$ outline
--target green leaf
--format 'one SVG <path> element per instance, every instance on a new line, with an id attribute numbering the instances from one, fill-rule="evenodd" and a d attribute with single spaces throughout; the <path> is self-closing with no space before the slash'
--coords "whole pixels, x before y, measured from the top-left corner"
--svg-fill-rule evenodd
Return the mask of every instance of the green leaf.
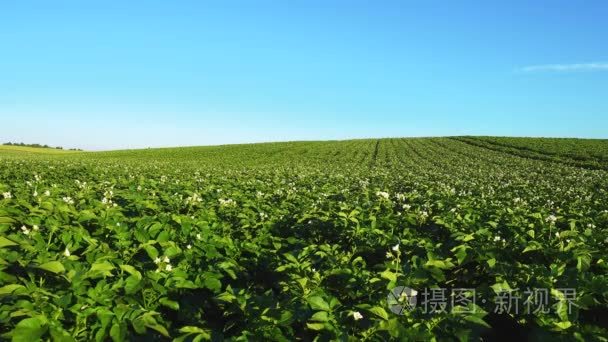
<path id="1" fill-rule="evenodd" d="M 167 307 L 177 311 L 178 309 L 179 311 L 179 303 L 175 301 L 170 300 L 167 298 L 164 297 L 159 300 L 159 302 L 160 304 Z"/>
<path id="2" fill-rule="evenodd" d="M 321 322 L 325 322 L 329 321 L 329 317 L 327 312 L 325 311 L 319 311 L 315 313 L 311 318 L 312 321 Z"/>
<path id="3" fill-rule="evenodd" d="M 441 282 L 445 281 L 446 279 L 445 275 L 441 269 L 432 267 L 429 270 L 430 273 L 433 278 L 438 281 Z"/>
<path id="4" fill-rule="evenodd" d="M 235 300 L 236 300 L 236 295 L 235 297 L 232 293 L 226 292 L 224 292 L 215 297 L 219 300 L 227 302 L 231 302 Z"/>
<path id="5" fill-rule="evenodd" d="M 12 246 L 16 246 L 19 245 L 15 242 L 3 236 L 0 236 L 0 248 Z"/>
<path id="6" fill-rule="evenodd" d="M 487 262 L 490 268 L 494 268 L 494 267 L 496 263 L 496 259 L 494 258 L 490 258 L 492 259 L 488 259 Z"/>
<path id="7" fill-rule="evenodd" d="M 17 324 L 12 332 L 12 342 L 30 342 L 39 340 L 48 330 L 48 323 L 46 319 L 42 316 L 36 316 L 38 317 L 27 318 L 21 321 Z"/>
<path id="8" fill-rule="evenodd" d="M 124 271 L 131 275 L 126 278 L 125 282 L 125 286 L 124 286 L 126 294 L 132 294 L 136 292 L 140 289 L 142 281 L 142 275 L 134 266 L 124 264 L 119 267 Z"/>
<path id="9" fill-rule="evenodd" d="M 426 267 L 435 267 L 444 270 L 451 268 L 455 266 L 449 261 L 447 260 L 428 260 L 425 264 Z"/>
<path id="10" fill-rule="evenodd" d="M 23 292 L 27 289 L 22 285 L 18 284 L 9 284 L 0 288 L 0 297 L 7 295 L 18 294 Z"/>
<path id="11" fill-rule="evenodd" d="M 150 258 L 153 259 L 157 258 L 159 256 L 159 252 L 158 251 L 154 246 L 150 245 L 146 245 L 142 247 L 144 248 L 144 249 Z"/>
<path id="12" fill-rule="evenodd" d="M 474 240 L 475 238 L 474 234 L 469 234 L 465 236 L 462 240 L 464 242 L 468 242 Z"/>
<path id="13" fill-rule="evenodd" d="M 120 342 L 125 341 L 127 332 L 127 328 L 125 323 L 123 322 L 115 322 L 112 326 L 110 330 L 110 336 L 114 342 Z"/>
<path id="14" fill-rule="evenodd" d="M 120 268 L 126 272 L 132 275 L 135 274 L 140 274 L 140 272 L 134 267 L 130 265 L 122 264 L 124 265 L 120 265 Z"/>
<path id="15" fill-rule="evenodd" d="M 307 327 L 312 330 L 319 331 L 325 329 L 325 324 L 323 323 L 307 323 Z"/>
<path id="16" fill-rule="evenodd" d="M 371 308 L 367 311 L 369 311 L 384 320 L 388 320 L 389 318 L 388 314 L 383 307 L 376 306 Z"/>
<path id="17" fill-rule="evenodd" d="M 8 224 L 16 222 L 15 220 L 9 217 L 0 217 L 0 224 Z"/>
<path id="18" fill-rule="evenodd" d="M 501 282 L 503 283 L 496 283 L 490 287 L 494 290 L 494 291 L 497 295 L 498 294 L 502 292 L 507 292 L 511 290 L 512 290 L 509 284 L 505 281 Z"/>
<path id="19" fill-rule="evenodd" d="M 388 270 L 384 270 L 380 275 L 381 277 L 390 281 L 395 282 L 397 281 L 397 274 Z"/>
<path id="20" fill-rule="evenodd" d="M 459 265 L 463 263 L 467 256 L 467 246 L 463 245 L 461 245 L 452 249 L 453 253 L 454 252 L 457 259 Z"/>
<path id="21" fill-rule="evenodd" d="M 131 324 L 136 333 L 142 335 L 140 334 L 145 334 L 146 330 L 146 326 L 145 323 L 141 317 L 139 317 L 131 321 Z"/>
<path id="22" fill-rule="evenodd" d="M 106 277 L 106 276 L 111 277 L 112 275 L 111 271 L 116 267 L 110 263 L 106 261 L 101 261 L 103 262 L 94 263 L 91 267 L 89 271 L 87 272 L 87 276 L 91 278 Z"/>
<path id="23" fill-rule="evenodd" d="M 94 212 L 93 212 L 90 210 L 84 210 L 79 213 L 78 221 L 81 222 L 89 221 L 94 219 L 97 217 Z"/>
<path id="24" fill-rule="evenodd" d="M 61 262 L 57 261 L 52 261 L 39 265 L 38 268 L 51 272 L 56 274 L 65 272 L 65 268 Z"/>
<path id="25" fill-rule="evenodd" d="M 556 330 L 565 330 L 572 326 L 572 323 L 568 321 L 564 321 L 562 322 L 558 322 L 554 323 Z"/>
<path id="26" fill-rule="evenodd" d="M 206 277 L 203 283 L 205 287 L 215 292 L 221 290 L 221 282 L 219 279 L 212 277 Z"/>
<path id="27" fill-rule="evenodd" d="M 533 251 L 541 249 L 541 246 L 537 244 L 530 244 L 524 249 L 522 253 L 527 253 L 525 252 Z"/>
<path id="28" fill-rule="evenodd" d="M 317 310 L 328 311 L 330 310 L 329 304 L 321 297 L 319 296 L 312 296 L 307 299 L 307 301 L 313 310 Z"/>
<path id="29" fill-rule="evenodd" d="M 156 237 L 156 241 L 161 242 L 166 242 L 170 240 L 171 236 L 169 232 L 170 231 L 164 230 L 160 232 L 160 234 Z"/>
<path id="30" fill-rule="evenodd" d="M 164 252 L 164 253 L 167 257 L 172 258 L 178 255 L 182 252 L 180 248 L 176 246 L 169 246 Z"/>
<path id="31" fill-rule="evenodd" d="M 52 339 L 53 342 L 72 342 L 77 341 L 69 334 L 70 333 L 61 327 L 55 326 L 54 326 L 50 326 L 49 329 Z"/>
<path id="32" fill-rule="evenodd" d="M 209 331 L 195 326 L 185 326 L 179 329 L 179 332 L 183 333 L 194 334 L 207 334 L 209 337 L 210 339 Z"/>
<path id="33" fill-rule="evenodd" d="M 125 287 L 124 285 L 126 295 L 127 294 L 132 294 L 136 292 L 141 288 L 142 278 L 141 274 L 139 272 L 136 274 L 130 275 L 130 276 L 126 278 L 125 283 Z"/>
<path id="34" fill-rule="evenodd" d="M 286 259 L 292 263 L 297 264 L 299 264 L 298 260 L 291 254 L 287 253 L 284 254 L 284 255 Z"/>
<path id="35" fill-rule="evenodd" d="M 159 324 L 153 324 L 148 326 L 150 328 L 157 331 L 158 332 L 162 335 L 166 337 L 169 337 L 169 334 L 166 328 L 163 326 Z"/>
<path id="36" fill-rule="evenodd" d="M 479 325 L 483 326 L 487 328 L 491 328 L 489 324 L 484 321 L 481 317 L 474 315 L 470 315 L 464 317 L 465 320 Z"/>
<path id="37" fill-rule="evenodd" d="M 589 256 L 585 255 L 581 255 L 577 257 L 577 270 L 580 272 L 586 271 L 590 266 L 591 259 Z"/>

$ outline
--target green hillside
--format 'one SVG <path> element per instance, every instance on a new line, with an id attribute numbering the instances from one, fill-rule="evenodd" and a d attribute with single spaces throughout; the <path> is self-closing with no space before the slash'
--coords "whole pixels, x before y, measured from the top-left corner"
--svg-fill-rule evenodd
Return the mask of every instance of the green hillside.
<path id="1" fill-rule="evenodd" d="M 491 340 L 504 336 L 526 336 L 538 340 L 600 340 L 608 335 L 608 253 L 608 141 L 531 138 L 457 137 L 300 142 L 87 152 L 0 147 L 0 333 L 5 338 L 68 340 L 275 340 L 279 341 L 306 340 Z M 517 309 L 497 310 L 497 302 L 507 294 L 521 300 Z M 444 310 L 428 310 L 438 289 L 446 289 Z M 411 311 L 399 285 L 418 291 Z M 537 295 L 543 288 L 547 292 L 546 304 Z"/>

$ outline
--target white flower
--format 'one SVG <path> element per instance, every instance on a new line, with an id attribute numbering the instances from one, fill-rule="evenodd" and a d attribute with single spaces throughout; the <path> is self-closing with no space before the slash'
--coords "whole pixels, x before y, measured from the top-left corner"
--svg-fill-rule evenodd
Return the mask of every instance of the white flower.
<path id="1" fill-rule="evenodd" d="M 21 227 L 22 232 L 26 235 L 29 235 L 30 233 L 30 231 L 25 225 Z"/>
<path id="2" fill-rule="evenodd" d="M 165 263 L 170 263 L 170 260 L 166 255 L 163 260 Z"/>
<path id="3" fill-rule="evenodd" d="M 352 313 L 354 321 L 355 320 L 359 320 L 363 318 L 363 316 L 360 312 L 356 311 Z"/>
<path id="4" fill-rule="evenodd" d="M 497 242 L 501 240 L 501 237 L 499 236 L 495 236 L 494 239 L 495 242 Z"/>
<path id="5" fill-rule="evenodd" d="M 198 202 L 198 203 L 202 202 L 202 197 L 196 193 L 193 193 L 192 196 L 187 197 L 186 200 L 187 203 L 191 203 L 193 204 Z"/>
<path id="6" fill-rule="evenodd" d="M 376 194 L 377 196 L 382 198 L 387 199 L 389 198 L 389 193 L 387 192 L 381 191 L 377 191 Z"/>
<path id="7" fill-rule="evenodd" d="M 392 247 L 392 250 L 396 252 L 400 251 L 399 250 L 399 244 L 396 244 L 396 245 Z"/>
<path id="8" fill-rule="evenodd" d="M 551 223 L 555 223 L 557 221 L 557 217 L 556 216 L 552 214 L 553 215 L 549 215 L 545 220 L 547 222 Z"/>
<path id="9" fill-rule="evenodd" d="M 65 203 L 70 204 L 74 204 L 74 200 L 71 197 L 67 196 L 62 198 Z"/>
<path id="10" fill-rule="evenodd" d="M 4 192 L 3 195 L 4 198 L 7 199 L 11 199 L 12 197 L 11 193 L 9 192 Z"/>
<path id="11" fill-rule="evenodd" d="M 172 270 L 172 266 L 169 264 L 168 263 L 165 267 L 166 272 L 167 271 L 171 271 Z"/>
<path id="12" fill-rule="evenodd" d="M 39 230 L 39 226 L 37 225 L 33 225 L 32 229 L 35 231 L 38 231 Z"/>
<path id="13" fill-rule="evenodd" d="M 33 196 L 36 197 L 38 196 L 38 192 L 36 191 L 34 191 Z"/>
<path id="14" fill-rule="evenodd" d="M 200 233 L 197 233 L 196 236 L 197 240 L 201 240 L 202 238 Z"/>
<path id="15" fill-rule="evenodd" d="M 236 202 L 234 200 L 230 199 L 221 199 L 220 197 L 219 201 L 221 206 L 236 206 Z"/>
<path id="16" fill-rule="evenodd" d="M 161 261 L 162 260 L 158 257 L 157 256 L 154 260 L 155 265 L 156 264 L 159 264 Z"/>
<path id="17" fill-rule="evenodd" d="M 44 195 L 48 197 L 49 195 L 50 197 L 50 191 L 48 190 L 47 189 L 44 193 Z"/>
<path id="18" fill-rule="evenodd" d="M 411 205 L 407 204 L 404 204 L 403 207 L 404 210 L 408 210 L 411 209 Z"/>
<path id="19" fill-rule="evenodd" d="M 559 232 L 556 232 L 555 235 L 558 239 L 560 236 Z"/>
<path id="20" fill-rule="evenodd" d="M 66 246 L 64 253 L 63 252 L 64 256 L 69 257 L 71 254 L 68 248 Z"/>
<path id="21" fill-rule="evenodd" d="M 193 247 L 189 244 L 185 247 L 187 247 L 187 249 L 191 249 Z"/>
<path id="22" fill-rule="evenodd" d="M 392 253 L 389 251 L 387 251 L 386 254 L 386 258 L 390 259 L 391 258 L 393 257 Z"/>
<path id="23" fill-rule="evenodd" d="M 141 185 L 139 185 L 138 184 L 137 191 L 141 191 L 142 189 Z"/>

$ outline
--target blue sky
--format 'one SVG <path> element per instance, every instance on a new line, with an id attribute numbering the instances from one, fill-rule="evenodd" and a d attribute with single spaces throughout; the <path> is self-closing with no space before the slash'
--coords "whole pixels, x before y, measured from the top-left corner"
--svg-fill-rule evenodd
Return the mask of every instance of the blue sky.
<path id="1" fill-rule="evenodd" d="M 286 140 L 315 140 L 372 137 L 466 135 L 554 136 L 608 138 L 608 1 L 187 1 L 9 1 L 0 2 L 0 140 L 100 149 L 235 143 Z"/>

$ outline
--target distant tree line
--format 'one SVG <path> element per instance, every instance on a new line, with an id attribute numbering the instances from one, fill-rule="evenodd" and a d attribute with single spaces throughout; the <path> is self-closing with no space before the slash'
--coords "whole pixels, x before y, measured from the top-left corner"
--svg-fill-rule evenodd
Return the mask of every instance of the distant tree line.
<path id="1" fill-rule="evenodd" d="M 56 149 L 63 150 L 63 147 L 60 146 L 54 147 L 44 144 L 45 145 L 37 144 L 26 144 L 22 142 L 20 143 L 7 142 L 2 145 L 11 146 L 20 146 L 25 147 L 44 148 L 52 148 Z M 71 148 L 70 151 L 82 151 L 82 149 Z"/>

